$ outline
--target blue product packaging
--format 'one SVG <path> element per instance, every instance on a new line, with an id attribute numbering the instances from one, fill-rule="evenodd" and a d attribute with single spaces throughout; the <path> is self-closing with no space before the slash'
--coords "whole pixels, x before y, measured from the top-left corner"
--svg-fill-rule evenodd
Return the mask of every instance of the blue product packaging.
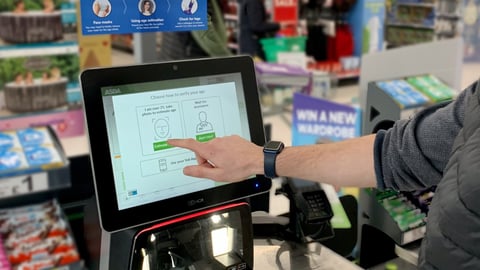
<path id="1" fill-rule="evenodd" d="M 14 138 L 9 134 L 4 133 L 0 133 L 0 154 L 3 154 L 14 146 Z"/>
<path id="2" fill-rule="evenodd" d="M 13 152 L 8 151 L 8 152 L 1 153 L 0 158 L 0 171 L 15 169 L 20 167 L 21 163 L 21 159 L 19 153 Z"/>
<path id="3" fill-rule="evenodd" d="M 24 150 L 27 161 L 30 165 L 31 166 L 37 166 L 47 164 L 52 162 L 53 157 L 52 152 L 48 149 L 44 147 L 40 146 L 34 146 L 30 147 L 26 147 Z"/>
<path id="4" fill-rule="evenodd" d="M 378 87 L 380 88 L 393 98 L 402 108 L 411 108 L 420 106 L 424 105 L 429 102 L 428 98 L 416 90 L 409 84 L 403 80 L 394 80 L 390 81 L 377 82 Z"/>
<path id="5" fill-rule="evenodd" d="M 26 129 L 18 130 L 17 133 L 20 141 L 23 146 L 27 146 L 38 145 L 43 144 L 45 140 L 45 133 L 33 128 L 28 128 Z"/>

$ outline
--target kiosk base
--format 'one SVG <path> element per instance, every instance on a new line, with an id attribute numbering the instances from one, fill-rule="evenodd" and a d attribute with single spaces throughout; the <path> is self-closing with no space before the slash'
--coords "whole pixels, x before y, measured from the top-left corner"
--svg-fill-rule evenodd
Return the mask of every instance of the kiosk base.
<path id="1" fill-rule="evenodd" d="M 164 220 L 146 225 L 110 233 L 100 228 L 95 200 L 93 199 L 86 209 L 85 228 L 88 232 L 87 247 L 91 261 L 90 269 L 149 269 L 153 270 L 174 269 L 253 269 L 253 239 L 251 214 L 249 205 L 244 202 L 227 204 L 177 217 L 168 220 Z"/>

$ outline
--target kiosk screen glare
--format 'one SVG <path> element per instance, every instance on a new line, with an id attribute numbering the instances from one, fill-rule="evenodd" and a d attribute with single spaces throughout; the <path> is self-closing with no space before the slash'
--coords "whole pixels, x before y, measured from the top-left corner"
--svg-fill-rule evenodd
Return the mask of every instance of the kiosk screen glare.
<path id="1" fill-rule="evenodd" d="M 183 166 L 196 164 L 195 154 L 188 150 L 173 147 L 167 144 L 168 138 L 193 138 L 203 143 L 214 138 L 235 134 L 250 139 L 242 82 L 240 73 L 194 78 L 111 86 L 102 88 L 102 96 L 107 126 L 108 140 L 112 165 L 114 173 L 115 188 L 119 210 L 125 209 L 215 187 L 221 184 L 210 180 L 188 177 L 183 174 Z"/>

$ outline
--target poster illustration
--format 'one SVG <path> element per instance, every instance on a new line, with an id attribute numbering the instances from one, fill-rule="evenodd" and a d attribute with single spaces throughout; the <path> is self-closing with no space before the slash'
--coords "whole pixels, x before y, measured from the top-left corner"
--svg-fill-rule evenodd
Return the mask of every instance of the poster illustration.
<path id="1" fill-rule="evenodd" d="M 41 125 L 51 125 L 60 137 L 78 136 L 84 132 L 83 114 L 78 77 L 80 71 L 77 32 L 76 0 L 1 0 L 0 6 L 0 130 L 30 127 Z"/>
<path id="2" fill-rule="evenodd" d="M 43 43 L 75 41 L 76 39 L 77 28 L 75 0 L 2 0 L 0 3 L 0 47 L 5 47 L 9 45 L 13 45 Z"/>
<path id="3" fill-rule="evenodd" d="M 208 28 L 207 19 L 207 4 L 206 0 L 132 0 L 128 1 L 116 0 L 81 0 L 82 35 L 87 35 L 110 34 L 119 34 L 139 32 L 183 31 L 200 30 L 205 30 Z"/>

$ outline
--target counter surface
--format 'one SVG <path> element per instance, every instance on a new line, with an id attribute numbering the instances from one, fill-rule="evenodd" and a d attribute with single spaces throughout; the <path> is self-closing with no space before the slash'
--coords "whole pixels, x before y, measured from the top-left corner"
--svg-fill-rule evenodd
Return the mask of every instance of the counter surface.
<path id="1" fill-rule="evenodd" d="M 340 269 L 345 270 L 358 270 L 362 268 L 348 260 L 319 243 L 300 244 L 268 239 L 254 239 L 254 269 L 275 269 L 290 270 L 288 269 L 303 270 L 311 269 L 320 270 L 336 270 Z"/>

